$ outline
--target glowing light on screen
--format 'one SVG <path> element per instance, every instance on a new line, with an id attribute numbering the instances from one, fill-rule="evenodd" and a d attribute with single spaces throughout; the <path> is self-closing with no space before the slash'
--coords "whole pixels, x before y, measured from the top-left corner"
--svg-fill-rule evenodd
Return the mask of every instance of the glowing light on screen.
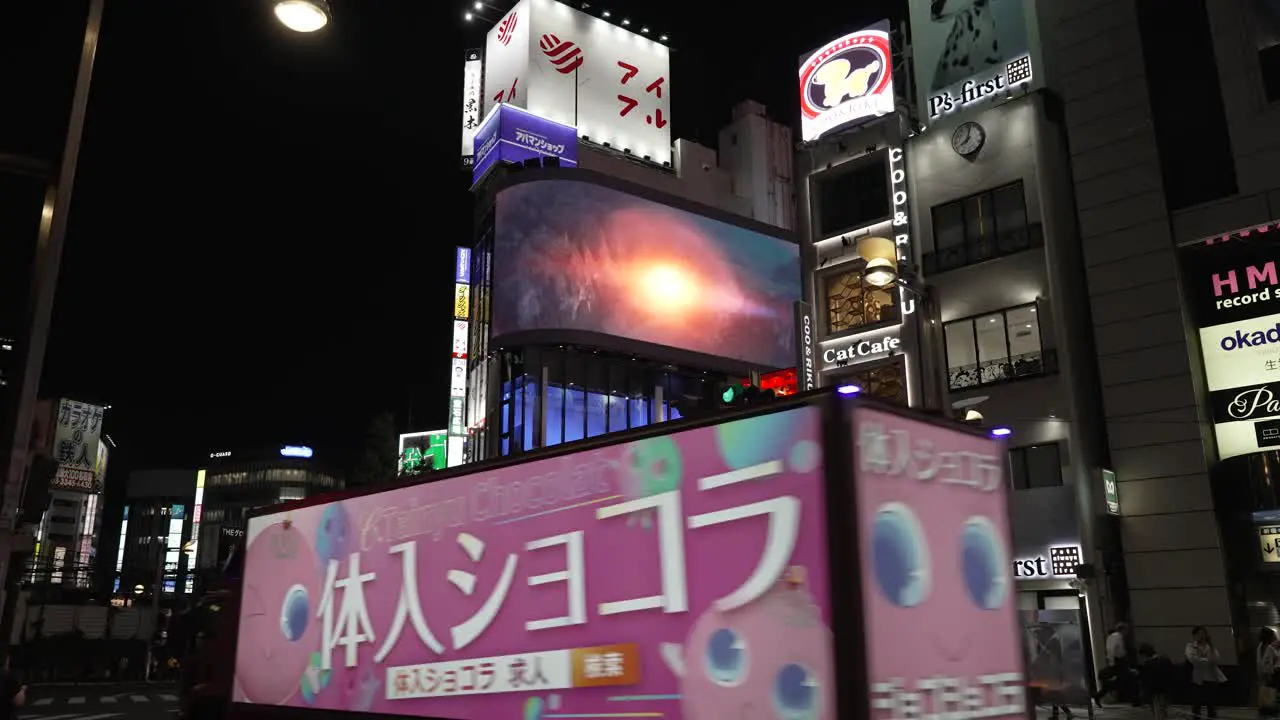
<path id="1" fill-rule="evenodd" d="M 650 266 L 640 275 L 638 298 L 652 311 L 667 314 L 681 314 L 697 304 L 699 289 L 697 280 L 685 269 L 677 265 L 664 263 Z"/>

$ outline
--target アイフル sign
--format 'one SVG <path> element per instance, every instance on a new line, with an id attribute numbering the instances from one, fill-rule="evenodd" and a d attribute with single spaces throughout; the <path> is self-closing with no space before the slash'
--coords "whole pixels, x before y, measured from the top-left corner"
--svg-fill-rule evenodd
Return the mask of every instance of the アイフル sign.
<path id="1" fill-rule="evenodd" d="M 662 164 L 672 161 L 670 51 L 660 34 L 639 32 L 554 0 L 521 0 L 487 34 L 485 57 L 485 113 L 502 103 L 520 107 L 571 128 L 596 143 L 609 143 L 612 148 L 629 152 L 632 158 Z"/>

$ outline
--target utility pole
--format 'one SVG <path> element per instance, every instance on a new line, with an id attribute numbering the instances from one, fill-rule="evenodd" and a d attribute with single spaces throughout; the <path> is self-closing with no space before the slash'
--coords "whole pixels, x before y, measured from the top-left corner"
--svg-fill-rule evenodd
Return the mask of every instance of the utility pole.
<path id="1" fill-rule="evenodd" d="M 152 670 L 153 649 L 159 636 L 158 630 L 160 613 L 160 599 L 163 588 L 163 583 L 167 552 L 167 536 L 160 536 L 161 544 L 159 549 L 158 558 L 155 569 L 151 614 L 152 622 L 152 635 L 148 643 L 145 659 L 144 676 L 145 681 L 150 682 Z"/>

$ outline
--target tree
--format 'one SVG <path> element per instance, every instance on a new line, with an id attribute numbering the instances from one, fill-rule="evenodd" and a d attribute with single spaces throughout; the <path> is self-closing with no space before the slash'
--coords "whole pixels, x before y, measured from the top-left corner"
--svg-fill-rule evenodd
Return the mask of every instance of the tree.
<path id="1" fill-rule="evenodd" d="M 398 442 L 394 414 L 390 412 L 385 411 L 376 414 L 371 418 L 365 439 L 365 446 L 350 479 L 350 487 L 367 486 L 390 482 L 396 479 L 398 466 L 397 447 Z"/>

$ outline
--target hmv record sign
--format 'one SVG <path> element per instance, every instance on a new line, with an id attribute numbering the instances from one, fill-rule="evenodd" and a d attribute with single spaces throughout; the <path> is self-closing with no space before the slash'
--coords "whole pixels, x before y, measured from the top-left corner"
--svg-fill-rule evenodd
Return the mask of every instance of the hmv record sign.
<path id="1" fill-rule="evenodd" d="M 1280 227 L 1234 233 L 1181 248 L 1182 281 L 1188 312 L 1199 336 L 1215 434 L 1221 459 L 1280 449 Z"/>

